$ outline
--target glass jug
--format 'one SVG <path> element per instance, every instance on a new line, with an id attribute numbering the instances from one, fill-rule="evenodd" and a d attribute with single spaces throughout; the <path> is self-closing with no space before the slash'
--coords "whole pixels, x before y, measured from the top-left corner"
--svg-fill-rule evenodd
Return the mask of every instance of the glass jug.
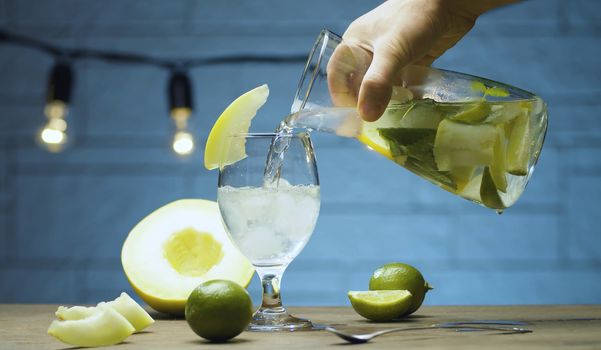
<path id="1" fill-rule="evenodd" d="M 371 55 L 362 49 L 345 44 L 341 37 L 324 29 L 314 44 L 297 88 L 290 115 L 283 123 L 284 128 L 303 128 L 355 138 L 383 156 L 436 185 L 459 196 L 500 212 L 514 204 L 521 195 L 532 174 L 542 147 L 547 128 L 547 109 L 541 98 L 527 91 L 502 83 L 466 74 L 428 67 L 411 65 L 404 68 L 396 81 L 391 100 L 383 116 L 375 122 L 366 122 L 359 117 L 356 107 L 356 92 L 371 60 Z"/>

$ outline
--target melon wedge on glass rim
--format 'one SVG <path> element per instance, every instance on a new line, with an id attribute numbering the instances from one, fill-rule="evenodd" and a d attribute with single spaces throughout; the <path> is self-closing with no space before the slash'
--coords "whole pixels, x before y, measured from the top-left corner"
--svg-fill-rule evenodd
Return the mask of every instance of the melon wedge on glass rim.
<path id="1" fill-rule="evenodd" d="M 248 133 L 251 123 L 257 112 L 265 103 L 269 95 L 269 90 L 268 85 L 264 84 L 245 93 L 232 102 L 222 113 L 213 126 L 209 134 L 205 148 L 204 161 L 205 168 L 209 170 L 220 168 L 227 165 L 232 164 L 246 157 L 245 146 L 245 140 L 242 138 L 231 138 L 232 135 Z"/>

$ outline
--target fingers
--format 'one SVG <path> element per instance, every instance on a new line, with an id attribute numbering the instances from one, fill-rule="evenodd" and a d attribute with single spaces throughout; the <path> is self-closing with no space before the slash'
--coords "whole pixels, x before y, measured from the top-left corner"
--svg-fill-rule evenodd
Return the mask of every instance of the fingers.
<path id="1" fill-rule="evenodd" d="M 434 57 L 426 57 L 441 38 L 447 27 L 447 16 L 435 2 L 425 1 L 399 1 L 385 3 L 368 14 L 359 22 L 360 28 L 352 27 L 348 36 L 345 32 L 345 39 L 362 39 L 373 52 L 373 58 L 360 86 L 358 97 L 358 110 L 365 121 L 376 121 L 384 112 L 390 100 L 392 87 L 402 83 L 401 70 L 410 63 L 418 62 L 423 63 L 431 63 Z M 374 26 L 379 29 L 374 30 Z"/>
<path id="2" fill-rule="evenodd" d="M 438 58 L 432 55 L 425 55 L 420 59 L 414 62 L 413 63 L 413 64 L 421 66 L 429 66 Z"/>
<path id="3" fill-rule="evenodd" d="M 370 121 L 377 120 L 384 112 L 386 107 L 390 100 L 392 86 L 401 84 L 401 71 L 406 65 L 419 61 L 423 63 L 431 63 L 430 57 L 425 57 L 442 35 L 441 25 L 433 18 L 422 13 L 419 17 L 415 18 L 411 21 L 407 17 L 405 21 L 401 20 L 397 25 L 391 28 L 391 32 L 387 35 L 381 37 L 374 43 L 374 56 L 371 64 L 364 78 L 359 91 L 358 106 L 360 113 L 365 120 Z"/>
<path id="4" fill-rule="evenodd" d="M 400 71 L 404 66 L 410 62 L 410 55 L 400 55 L 396 52 L 387 44 L 383 44 L 375 47 L 373 59 L 364 77 L 359 90 L 358 103 L 359 112 L 363 119 L 367 121 L 375 121 L 383 114 L 391 98 L 393 84 L 400 83 Z"/>
<path id="5" fill-rule="evenodd" d="M 338 107 L 357 107 L 358 94 L 361 83 L 371 60 L 371 55 L 365 50 L 343 42 L 337 46 L 328 63 L 327 72 L 328 87 L 333 104 Z"/>

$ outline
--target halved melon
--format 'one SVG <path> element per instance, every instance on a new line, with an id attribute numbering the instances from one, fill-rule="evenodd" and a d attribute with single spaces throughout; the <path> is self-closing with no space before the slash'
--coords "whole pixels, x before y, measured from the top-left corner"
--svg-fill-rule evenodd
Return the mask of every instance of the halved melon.
<path id="1" fill-rule="evenodd" d="M 123 244 L 121 258 L 124 271 L 133 288 L 140 297 L 155 310 L 166 313 L 183 315 L 187 298 L 194 288 L 203 282 L 214 279 L 227 279 L 244 286 L 248 285 L 255 271 L 250 263 L 231 242 L 223 227 L 217 202 L 200 199 L 183 199 L 168 204 L 151 213 L 134 227 Z"/>

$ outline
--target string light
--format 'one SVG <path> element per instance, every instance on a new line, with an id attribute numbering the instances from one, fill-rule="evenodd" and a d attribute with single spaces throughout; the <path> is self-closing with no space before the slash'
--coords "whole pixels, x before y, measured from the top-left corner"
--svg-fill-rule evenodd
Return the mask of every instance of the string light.
<path id="1" fill-rule="evenodd" d="M 193 111 L 192 98 L 192 84 L 186 72 L 176 70 L 171 73 L 168 86 L 168 95 L 170 110 L 170 115 L 173 120 L 175 127 L 175 132 L 172 144 L 173 149 L 179 156 L 186 156 L 191 154 L 194 150 L 194 139 L 187 129 L 188 127 L 188 121 Z"/>
<path id="2" fill-rule="evenodd" d="M 38 142 L 50 152 L 61 152 L 67 144 L 68 138 L 68 131 L 67 118 L 72 87 L 73 73 L 71 63 L 80 60 L 99 60 L 107 63 L 147 65 L 170 71 L 168 91 L 170 114 L 175 126 L 175 131 L 172 142 L 172 148 L 175 153 L 182 156 L 190 155 L 194 150 L 195 146 L 194 138 L 188 129 L 189 119 L 193 111 L 192 96 L 192 84 L 186 72 L 195 67 L 247 63 L 270 64 L 304 64 L 306 60 L 306 54 L 286 55 L 230 55 L 207 57 L 166 59 L 137 53 L 91 49 L 69 48 L 51 44 L 38 39 L 9 32 L 0 28 L 0 44 L 11 44 L 34 49 L 55 57 L 57 61 L 51 70 L 48 86 L 48 95 L 44 112 L 46 119 L 45 124 L 38 133 Z"/>
<path id="3" fill-rule="evenodd" d="M 183 131 L 179 131 L 175 133 L 172 145 L 174 151 L 178 154 L 183 156 L 188 155 L 192 153 L 194 149 L 194 140 L 192 135 L 188 132 Z"/>
<path id="4" fill-rule="evenodd" d="M 68 113 L 68 105 L 71 97 L 73 74 L 70 63 L 58 61 L 52 68 L 48 79 L 47 96 L 47 102 L 44 110 L 44 114 L 47 120 L 45 124 L 41 129 L 38 136 L 38 140 L 42 146 L 51 152 L 57 153 L 62 151 L 65 147 L 68 141 L 67 130 L 68 126 L 66 120 Z"/>

